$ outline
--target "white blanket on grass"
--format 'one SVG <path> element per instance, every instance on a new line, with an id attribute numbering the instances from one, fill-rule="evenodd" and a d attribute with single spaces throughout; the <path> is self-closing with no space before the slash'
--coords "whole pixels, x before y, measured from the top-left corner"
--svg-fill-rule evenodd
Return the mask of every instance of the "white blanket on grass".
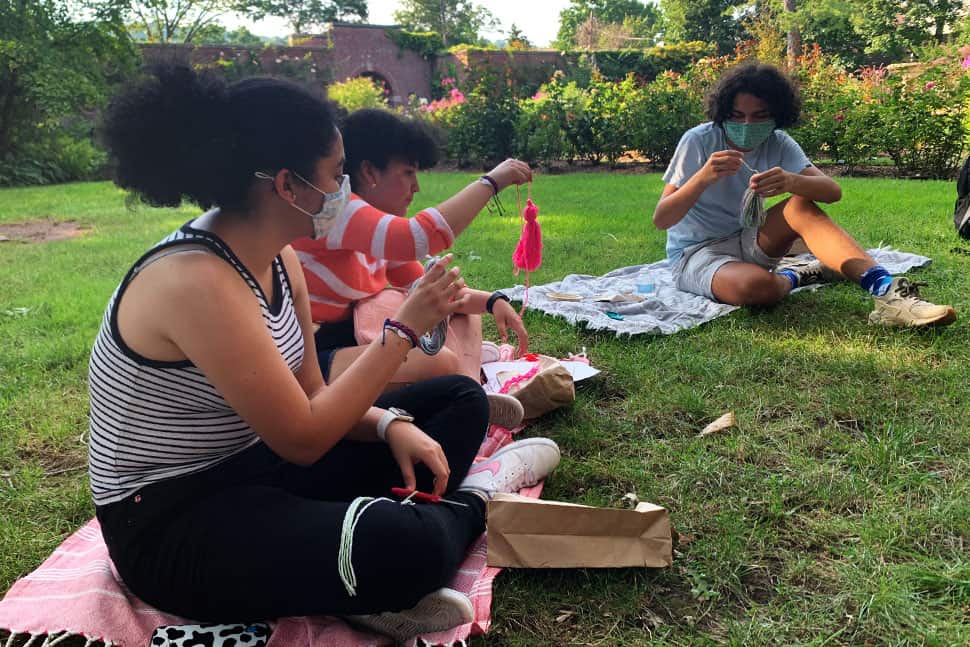
<path id="1" fill-rule="evenodd" d="M 667 259 L 650 264 L 620 268 L 598 277 L 578 274 L 567 275 L 562 281 L 529 287 L 528 308 L 563 317 L 573 325 L 584 323 L 590 330 L 612 330 L 619 336 L 643 334 L 667 335 L 702 324 L 736 310 L 738 306 L 723 304 L 675 288 Z M 883 248 L 867 250 L 869 254 L 892 274 L 902 274 L 912 269 L 927 266 L 931 261 L 929 257 Z M 656 288 L 641 302 L 613 303 L 593 301 L 593 297 L 608 294 L 636 293 L 639 284 L 653 284 Z M 551 292 L 567 293 L 583 296 L 582 301 L 574 302 L 553 300 L 546 295 Z M 518 285 L 502 291 L 515 301 L 522 301 L 525 295 L 525 286 Z M 820 285 L 801 287 L 796 291 L 818 289 Z M 622 320 L 609 317 L 606 312 L 613 312 L 621 316 Z M 806 254 L 799 258 L 812 259 L 812 255 Z"/>

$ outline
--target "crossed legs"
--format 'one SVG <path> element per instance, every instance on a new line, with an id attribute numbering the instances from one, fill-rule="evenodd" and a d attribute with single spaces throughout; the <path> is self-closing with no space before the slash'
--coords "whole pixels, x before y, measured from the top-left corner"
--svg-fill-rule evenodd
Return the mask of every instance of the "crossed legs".
<path id="1" fill-rule="evenodd" d="M 838 225 L 811 200 L 797 196 L 793 196 L 769 208 L 765 223 L 758 232 L 757 244 L 768 257 L 780 257 L 787 253 L 794 241 L 801 236 L 809 249 L 824 265 L 839 272 L 850 280 L 857 282 L 860 276 L 876 263 L 847 232 Z M 735 261 L 723 264 L 715 274 L 711 283 L 711 291 L 718 301 L 735 305 L 761 305 L 775 303 L 785 297 L 791 290 L 791 281 L 754 263 Z"/>

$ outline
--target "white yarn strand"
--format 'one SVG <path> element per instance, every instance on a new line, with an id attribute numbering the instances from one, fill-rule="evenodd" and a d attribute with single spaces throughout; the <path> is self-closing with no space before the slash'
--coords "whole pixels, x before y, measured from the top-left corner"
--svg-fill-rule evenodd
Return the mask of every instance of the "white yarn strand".
<path id="1" fill-rule="evenodd" d="M 356 576 L 352 565 L 353 536 L 356 526 L 364 512 L 372 505 L 381 501 L 394 502 L 387 498 L 358 497 L 350 503 L 343 519 L 338 557 L 338 572 L 348 594 L 351 598 L 356 596 Z"/>

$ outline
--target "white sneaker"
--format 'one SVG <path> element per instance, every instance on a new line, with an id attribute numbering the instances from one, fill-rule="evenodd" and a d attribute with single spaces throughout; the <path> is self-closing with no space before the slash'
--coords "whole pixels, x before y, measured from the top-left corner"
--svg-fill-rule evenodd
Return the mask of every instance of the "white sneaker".
<path id="1" fill-rule="evenodd" d="M 413 608 L 400 611 L 361 615 L 344 616 L 351 623 L 392 638 L 396 641 L 403 642 L 420 635 L 446 630 L 472 622 L 475 616 L 474 608 L 468 597 L 463 593 L 447 588 L 441 588 L 425 596 Z"/>
<path id="2" fill-rule="evenodd" d="M 474 492 L 488 501 L 498 492 L 510 493 L 534 485 L 548 476 L 559 463 L 561 456 L 559 448 L 555 442 L 547 438 L 530 438 L 508 444 L 480 463 L 473 465 L 468 474 L 459 486 L 458 491 Z"/>
<path id="3" fill-rule="evenodd" d="M 875 309 L 869 314 L 869 323 L 890 326 L 916 327 L 948 325 L 956 320 L 956 314 L 954 308 L 948 305 L 937 305 L 924 300 L 920 296 L 918 288 L 927 284 L 920 282 L 912 282 L 904 277 L 894 277 L 886 294 L 874 298 Z"/>
<path id="4" fill-rule="evenodd" d="M 482 341 L 481 354 L 481 363 L 483 364 L 500 361 L 501 357 L 501 352 L 499 346 L 493 342 L 485 340 L 487 341 Z"/>
<path id="5" fill-rule="evenodd" d="M 488 393 L 487 398 L 489 406 L 489 423 L 508 429 L 512 429 L 518 426 L 522 422 L 524 415 L 524 410 L 523 406 L 519 400 L 513 396 L 505 394 L 493 393 Z"/>

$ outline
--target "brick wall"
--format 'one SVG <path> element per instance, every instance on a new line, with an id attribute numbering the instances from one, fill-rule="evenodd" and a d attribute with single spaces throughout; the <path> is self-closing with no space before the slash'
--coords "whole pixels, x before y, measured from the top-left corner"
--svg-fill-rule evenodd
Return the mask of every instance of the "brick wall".
<path id="1" fill-rule="evenodd" d="M 228 78 L 233 79 L 256 74 L 276 74 L 324 86 L 330 83 L 360 76 L 372 76 L 384 82 L 389 89 L 389 100 L 395 104 L 406 103 L 410 95 L 431 98 L 431 84 L 441 77 L 456 75 L 459 81 L 475 80 L 488 70 L 515 84 L 527 83 L 536 86 L 547 80 L 554 71 L 574 64 L 576 56 L 552 50 L 506 51 L 470 50 L 440 55 L 433 62 L 410 50 L 400 48 L 387 37 L 388 26 L 335 23 L 325 34 L 291 37 L 292 45 L 266 48 L 218 45 L 143 44 L 142 51 L 147 62 L 173 59 L 223 70 Z"/>
<path id="2" fill-rule="evenodd" d="M 400 48 L 385 35 L 388 27 L 372 25 L 334 24 L 329 34 L 333 47 L 333 80 L 340 81 L 364 75 L 375 75 L 386 81 L 391 91 L 390 99 L 394 104 L 407 103 L 409 95 L 428 98 L 431 92 L 431 62 L 411 50 Z"/>

